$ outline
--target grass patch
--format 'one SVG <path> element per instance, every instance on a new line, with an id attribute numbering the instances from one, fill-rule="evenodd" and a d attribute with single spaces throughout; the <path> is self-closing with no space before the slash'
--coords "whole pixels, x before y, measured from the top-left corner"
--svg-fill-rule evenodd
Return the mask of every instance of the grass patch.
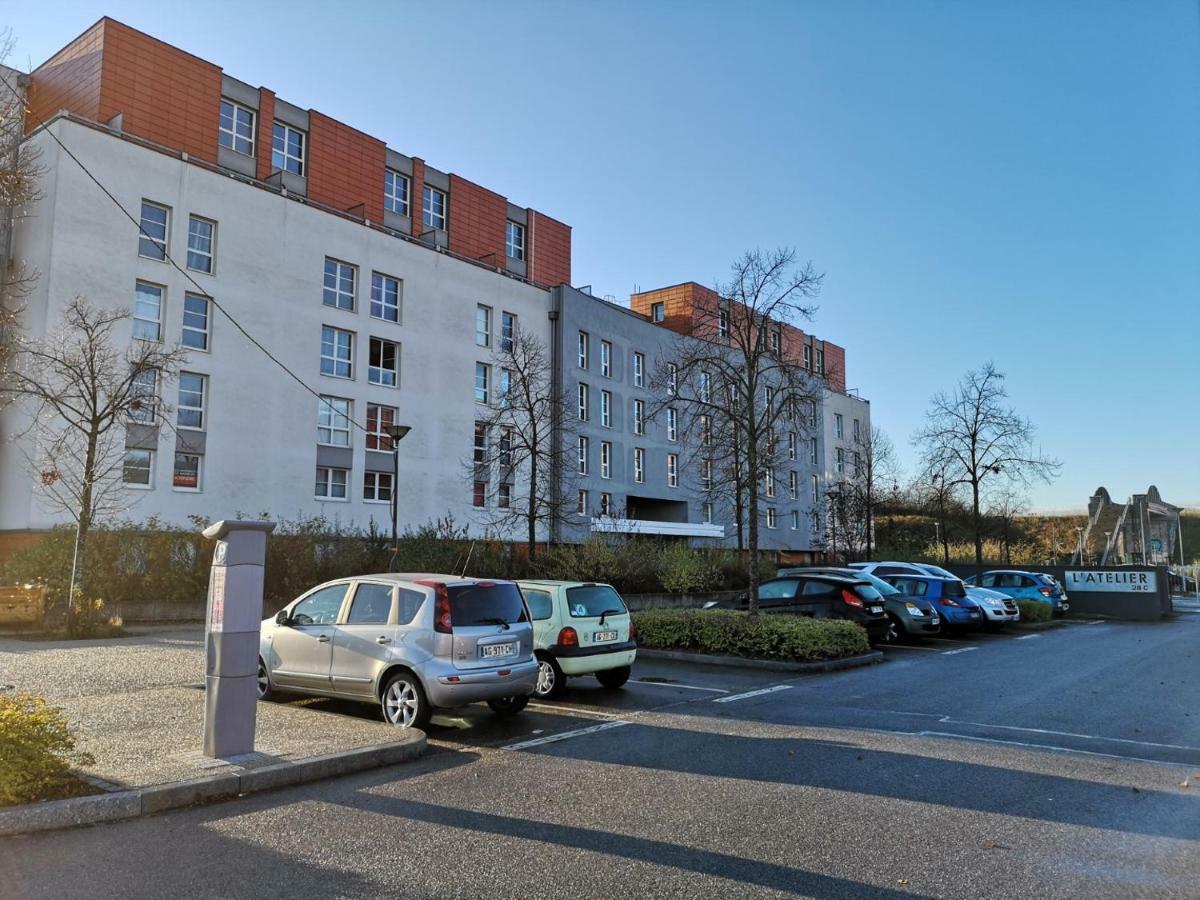
<path id="1" fill-rule="evenodd" d="M 1053 617 L 1053 611 L 1050 604 L 1034 600 L 1018 600 L 1017 605 L 1021 615 L 1021 621 L 1028 623 L 1049 622 Z"/>
<path id="2" fill-rule="evenodd" d="M 638 644 L 649 648 L 692 651 L 706 654 L 801 662 L 823 661 L 858 655 L 871 651 L 865 630 L 853 622 L 844 620 L 818 619 L 780 614 L 762 614 L 753 619 L 743 612 L 710 610 L 658 610 L 632 613 Z"/>

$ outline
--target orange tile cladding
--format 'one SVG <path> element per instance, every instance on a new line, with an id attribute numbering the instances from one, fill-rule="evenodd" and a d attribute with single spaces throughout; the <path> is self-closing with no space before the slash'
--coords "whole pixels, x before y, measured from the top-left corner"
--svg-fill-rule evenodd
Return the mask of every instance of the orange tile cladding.
<path id="1" fill-rule="evenodd" d="M 272 155 L 275 102 L 275 94 L 268 89 L 259 87 L 259 104 L 256 143 L 256 162 L 257 178 L 264 180 L 269 177 L 273 169 L 271 159 Z"/>
<path id="2" fill-rule="evenodd" d="M 498 268 L 505 266 L 505 226 L 507 219 L 507 203 L 505 198 L 453 173 L 450 177 L 449 208 L 449 246 L 452 251 L 486 262 Z"/>
<path id="3" fill-rule="evenodd" d="M 373 222 L 383 222 L 383 198 L 386 149 L 385 143 L 314 110 L 310 110 L 307 168 L 307 193 L 310 198 L 338 209 L 362 213 Z"/>
<path id="4" fill-rule="evenodd" d="M 846 388 L 845 350 L 841 346 L 824 341 L 826 376 L 830 386 L 839 391 L 844 392 Z"/>
<path id="5" fill-rule="evenodd" d="M 545 285 L 570 284 L 571 272 L 571 227 L 530 208 L 528 212 L 527 242 L 530 247 L 531 264 L 529 276 L 535 282 Z"/>
<path id="6" fill-rule="evenodd" d="M 103 48 L 104 20 L 101 20 L 35 70 L 31 76 L 28 95 L 28 104 L 32 114 L 26 117 L 25 128 L 26 134 L 37 126 L 38 122 L 47 120 L 64 108 L 93 120 L 99 119 L 101 84 L 101 65 Z"/>

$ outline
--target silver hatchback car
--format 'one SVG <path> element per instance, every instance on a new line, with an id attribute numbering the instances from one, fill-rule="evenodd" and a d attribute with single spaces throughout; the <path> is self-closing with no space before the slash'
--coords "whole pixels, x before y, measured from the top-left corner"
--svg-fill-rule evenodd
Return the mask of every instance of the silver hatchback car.
<path id="1" fill-rule="evenodd" d="M 538 665 L 533 656 L 533 632 L 528 611 L 518 587 L 513 582 L 430 574 L 381 574 L 339 579 L 315 587 L 262 623 L 258 672 L 259 697 L 265 699 L 276 691 L 328 696 L 379 703 L 386 722 L 403 727 L 424 727 L 434 709 L 485 701 L 498 715 L 512 715 L 523 710 L 536 683 Z"/>

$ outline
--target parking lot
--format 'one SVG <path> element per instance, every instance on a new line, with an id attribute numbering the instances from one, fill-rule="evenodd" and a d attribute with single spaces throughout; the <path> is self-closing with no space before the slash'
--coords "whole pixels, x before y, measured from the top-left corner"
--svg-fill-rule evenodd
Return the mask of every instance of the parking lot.
<path id="1" fill-rule="evenodd" d="M 417 763 L 116 825 L 13 839 L 0 844 L 0 862 L 14 896 L 260 896 L 531 897 L 905 896 L 1194 897 L 1200 869 L 1200 771 L 1200 714 L 1194 686 L 1200 651 L 1200 614 L 1188 613 L 1169 623 L 1145 625 L 1079 621 L 1045 632 L 980 634 L 888 649 L 883 664 L 827 675 L 784 677 L 768 672 L 641 660 L 624 690 L 609 690 L 582 678 L 554 703 L 533 702 L 522 716 L 503 722 L 479 706 L 436 717 L 429 729 L 431 752 Z M 336 716 L 374 719 L 375 709 L 325 700 L 291 701 Z M 162 872 L 162 881 L 146 884 L 147 866 Z"/>

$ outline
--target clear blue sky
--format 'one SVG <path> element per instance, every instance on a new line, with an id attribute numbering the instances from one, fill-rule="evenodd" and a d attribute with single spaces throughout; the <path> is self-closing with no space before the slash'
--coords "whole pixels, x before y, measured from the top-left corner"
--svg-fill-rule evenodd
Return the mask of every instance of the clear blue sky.
<path id="1" fill-rule="evenodd" d="M 614 295 L 691 279 L 712 284 L 747 247 L 793 246 L 827 275 L 814 332 L 848 346 L 848 382 L 873 401 L 873 416 L 913 464 L 908 441 L 933 394 L 988 357 L 1008 373 L 1013 402 L 1038 424 L 1044 450 L 1065 462 L 1060 480 L 1032 494 L 1038 509 L 1079 508 L 1099 483 L 1119 497 L 1156 482 L 1167 499 L 1200 506 L 1200 17 L 1195 2 L 1017 2 L 688 2 L 320 3 L 7 0 L 0 15 L 19 41 L 14 64 L 38 63 L 105 13 L 221 65 L 228 73 L 348 122 L 409 152 L 562 219 L 574 227 L 574 281 Z"/>

